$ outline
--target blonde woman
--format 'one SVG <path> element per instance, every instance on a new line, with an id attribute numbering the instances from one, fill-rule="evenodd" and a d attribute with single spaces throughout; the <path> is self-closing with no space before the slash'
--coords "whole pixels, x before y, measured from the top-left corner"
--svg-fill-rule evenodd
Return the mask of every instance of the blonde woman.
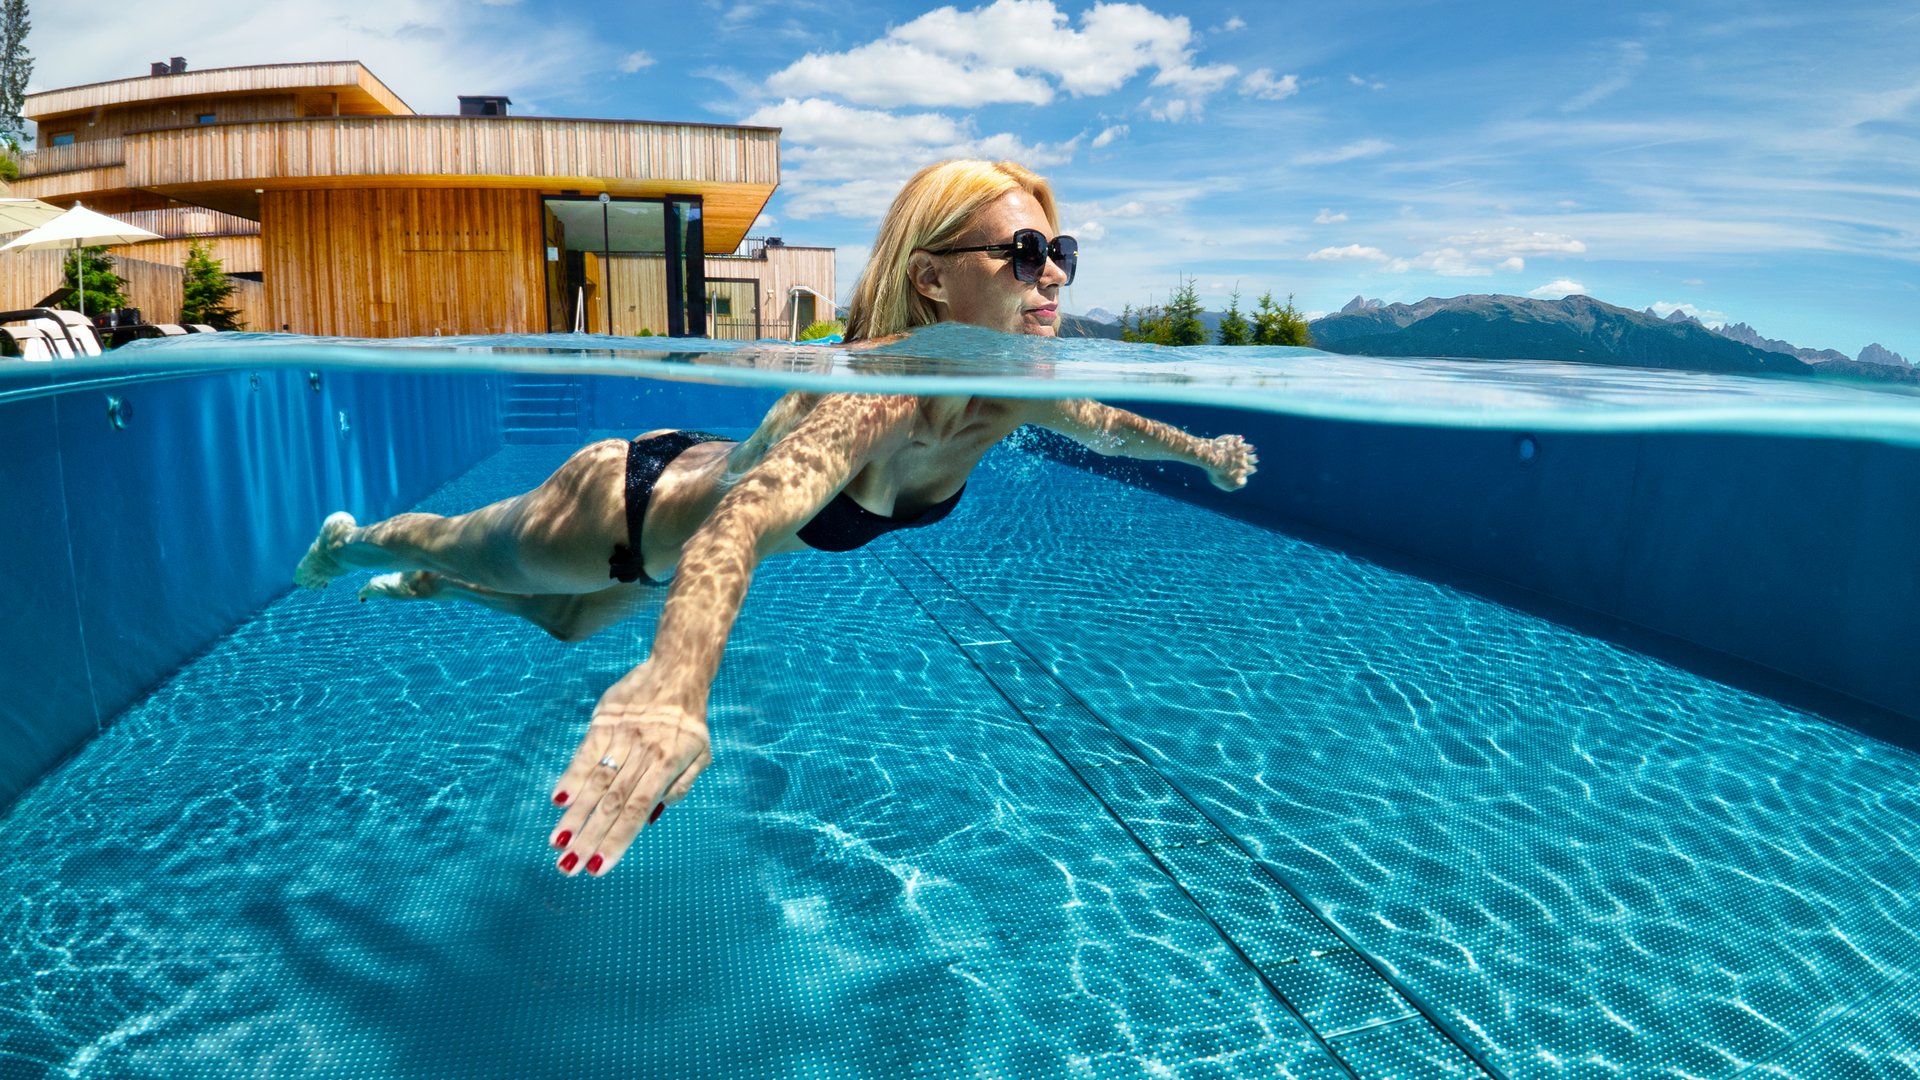
<path id="1" fill-rule="evenodd" d="M 602 694 L 579 748 L 551 795 L 564 814 L 550 836 L 560 873 L 602 875 L 618 864 L 640 831 L 681 798 L 712 759 L 706 719 L 709 691 L 756 565 L 769 556 L 807 549 L 850 551 L 889 531 L 929 526 L 954 508 L 974 467 L 988 450 L 1024 423 L 1060 432 L 1104 454 L 1192 463 L 1226 491 L 1242 487 L 1257 463 L 1252 448 L 1236 435 L 1205 439 L 1097 402 L 794 392 L 777 403 L 754 434 L 740 444 L 700 432 L 665 430 L 589 445 L 532 492 L 456 517 L 411 513 L 361 527 L 346 513 L 330 515 L 296 572 L 297 582 L 314 589 L 352 568 L 388 571 L 362 588 L 360 596 L 470 602 L 526 618 L 562 640 L 579 640 L 634 613 L 671 574 L 649 657 Z M 867 343 L 936 322 L 953 321 L 1019 334 L 1054 335 L 1059 291 L 1075 274 L 1078 245 L 1059 231 L 1053 196 L 1045 180 L 1011 162 L 949 161 L 921 169 L 894 200 L 850 304 L 847 339 Z"/>

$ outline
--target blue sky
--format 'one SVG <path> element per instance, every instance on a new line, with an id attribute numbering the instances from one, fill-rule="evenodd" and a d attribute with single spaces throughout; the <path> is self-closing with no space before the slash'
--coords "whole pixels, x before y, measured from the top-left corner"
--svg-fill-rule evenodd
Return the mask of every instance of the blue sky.
<path id="1" fill-rule="evenodd" d="M 1686 308 L 1709 322 L 1745 321 L 1766 335 L 1854 354 L 1871 340 L 1920 360 L 1920 5 L 1901 3 L 1686 2 L 1665 4 L 1347 2 L 1334 4 L 998 0 L 992 4 L 683 2 L 586 5 L 535 0 L 148 0 L 103 23 L 87 5 L 34 4 L 35 89 L 143 74 L 148 61 L 182 53 L 196 68 L 293 60 L 362 59 L 419 112 L 452 111 L 457 93 L 510 93 L 517 113 L 779 124 L 783 129 L 783 184 L 758 231 L 841 249 L 840 292 L 849 291 L 888 199 L 914 167 L 949 155 L 1016 157 L 1054 180 L 1067 230 L 1082 238 L 1083 268 L 1064 305 L 1070 312 L 1163 298 L 1184 273 L 1216 309 L 1237 282 L 1246 303 L 1266 289 L 1314 311 L 1335 309 L 1357 294 L 1400 302 L 1479 291 L 1551 297 L 1575 290 L 1624 307 Z"/>

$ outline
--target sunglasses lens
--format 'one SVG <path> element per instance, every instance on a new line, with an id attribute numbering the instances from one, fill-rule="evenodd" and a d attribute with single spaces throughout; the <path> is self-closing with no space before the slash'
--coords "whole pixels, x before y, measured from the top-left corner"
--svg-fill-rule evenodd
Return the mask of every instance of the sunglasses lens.
<path id="1" fill-rule="evenodd" d="M 1037 230 L 1023 229 L 1016 231 L 1013 237 L 1013 269 L 1017 280 L 1032 282 L 1037 280 L 1043 271 L 1047 254 L 1044 237 Z"/>
<path id="2" fill-rule="evenodd" d="M 1055 238 L 1050 247 L 1051 258 L 1059 265 L 1066 275 L 1066 284 L 1071 285 L 1077 269 L 1078 246 L 1075 237 L 1062 235 Z"/>

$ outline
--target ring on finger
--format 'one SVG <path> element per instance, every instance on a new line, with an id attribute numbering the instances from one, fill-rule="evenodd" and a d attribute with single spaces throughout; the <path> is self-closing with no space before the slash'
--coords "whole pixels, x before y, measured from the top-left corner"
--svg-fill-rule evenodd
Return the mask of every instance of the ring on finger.
<path id="1" fill-rule="evenodd" d="M 618 770 L 619 764 L 614 757 L 610 755 L 606 755 L 601 758 L 598 763 L 599 765 Z"/>

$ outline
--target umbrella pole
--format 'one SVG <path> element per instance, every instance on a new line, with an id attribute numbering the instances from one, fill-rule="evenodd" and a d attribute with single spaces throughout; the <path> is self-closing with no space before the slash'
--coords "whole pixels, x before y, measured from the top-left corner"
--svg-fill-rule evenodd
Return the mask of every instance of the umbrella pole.
<path id="1" fill-rule="evenodd" d="M 85 314 L 84 276 L 80 258 L 80 247 L 77 238 L 74 246 L 76 267 L 76 288 L 78 299 L 78 311 L 83 317 Z"/>

